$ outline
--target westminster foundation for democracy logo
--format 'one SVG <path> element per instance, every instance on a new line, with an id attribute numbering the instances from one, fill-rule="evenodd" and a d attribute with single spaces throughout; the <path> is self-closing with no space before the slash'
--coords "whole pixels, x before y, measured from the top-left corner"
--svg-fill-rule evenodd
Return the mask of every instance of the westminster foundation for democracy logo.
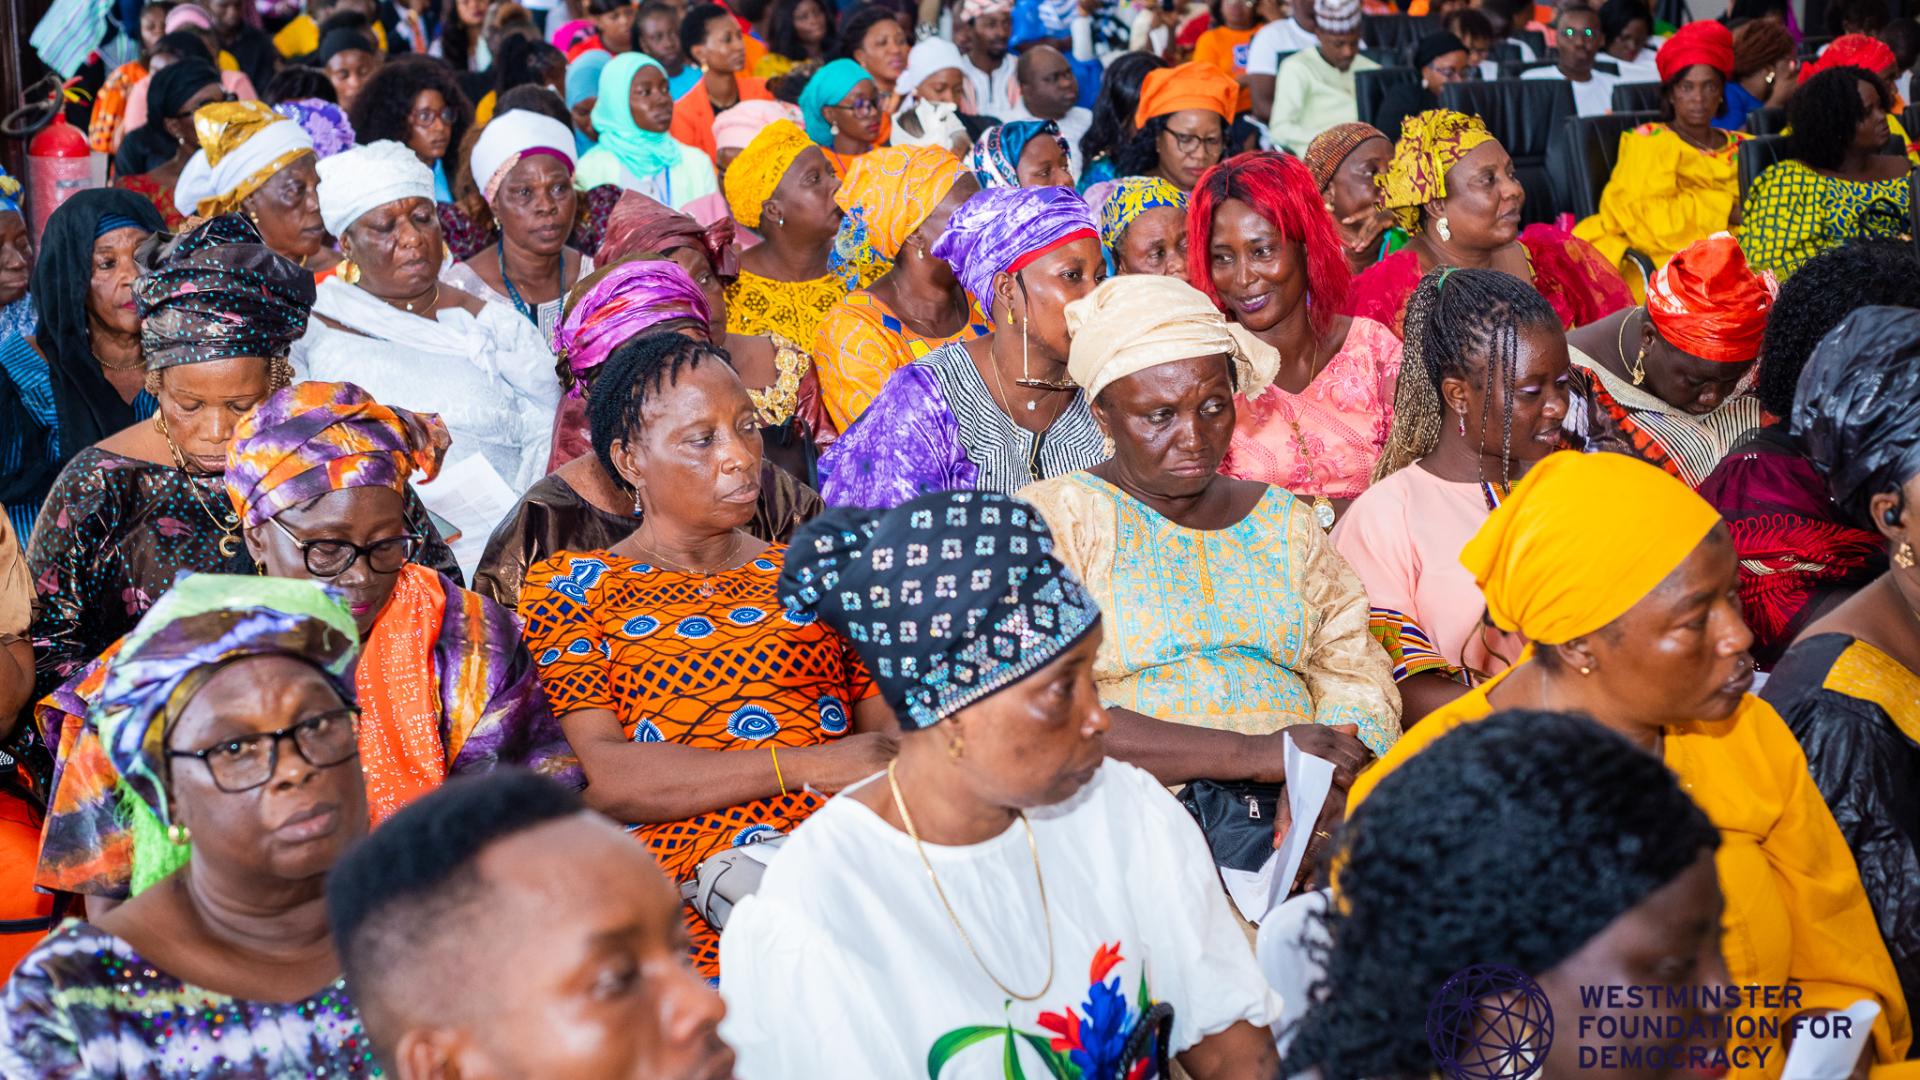
<path id="1" fill-rule="evenodd" d="M 1428 1009 L 1426 1032 L 1431 1052 L 1448 1080 L 1518 1080 L 1529 1075 L 1551 1046 L 1554 1029 L 1553 1009 L 1545 993 L 1527 973 L 1505 965 L 1474 965 L 1456 972 L 1443 985 Z"/>

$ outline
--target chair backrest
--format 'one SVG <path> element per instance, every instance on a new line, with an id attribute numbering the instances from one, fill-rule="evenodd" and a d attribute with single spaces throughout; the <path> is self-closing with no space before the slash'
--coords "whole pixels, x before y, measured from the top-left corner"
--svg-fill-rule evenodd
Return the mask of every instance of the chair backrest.
<path id="1" fill-rule="evenodd" d="M 1510 37 L 1525 42 L 1536 57 L 1545 57 L 1547 53 L 1547 34 L 1543 31 L 1520 29 L 1510 33 Z"/>
<path id="2" fill-rule="evenodd" d="M 1559 208 L 1582 218 L 1598 212 L 1600 198 L 1617 162 L 1621 135 L 1658 118 L 1652 113 L 1615 113 L 1603 116 L 1566 118 L 1549 154 L 1548 167 Z"/>
<path id="3" fill-rule="evenodd" d="M 1359 57 L 1364 58 L 1384 68 L 1405 66 L 1409 61 L 1412 51 L 1360 48 L 1357 53 Z"/>
<path id="4" fill-rule="evenodd" d="M 1806 36 L 1801 39 L 1797 54 L 1799 58 L 1804 60 L 1816 57 L 1822 48 L 1834 40 L 1832 36 Z"/>
<path id="5" fill-rule="evenodd" d="M 1750 111 L 1745 119 L 1743 126 L 1747 133 L 1758 136 L 1775 135 L 1780 134 L 1787 125 L 1786 111 L 1783 107 L 1771 106 L 1763 106 Z"/>
<path id="6" fill-rule="evenodd" d="M 1525 71 L 1555 66 L 1555 61 L 1548 59 L 1530 61 L 1502 61 L 1498 64 L 1501 79 L 1518 79 Z"/>
<path id="7" fill-rule="evenodd" d="M 1415 69 L 1403 67 L 1386 67 L 1371 71 L 1356 72 L 1355 80 L 1358 117 L 1361 122 L 1376 125 L 1380 106 L 1391 91 L 1400 86 L 1418 84 L 1421 78 Z"/>
<path id="8" fill-rule="evenodd" d="M 1368 49 L 1393 52 L 1401 56 L 1404 64 L 1421 38 L 1442 28 L 1440 19 L 1434 16 L 1385 15 L 1362 15 L 1361 42 Z"/>
<path id="9" fill-rule="evenodd" d="M 1488 58 L 1498 62 L 1520 62 L 1523 58 L 1519 44 L 1510 40 L 1504 40 L 1491 43 L 1487 54 Z"/>
<path id="10" fill-rule="evenodd" d="M 1785 158 L 1787 137 L 1775 134 L 1755 137 L 1741 143 L 1737 152 L 1740 197 L 1744 205 L 1750 187 L 1768 167 Z"/>
<path id="11" fill-rule="evenodd" d="M 1660 98 L 1661 84 L 1657 82 L 1629 82 L 1616 84 L 1612 90 L 1611 109 L 1617 113 L 1629 112 L 1633 113 L 1658 112 L 1661 106 Z"/>
<path id="12" fill-rule="evenodd" d="M 1513 159 L 1517 174 L 1527 193 L 1523 219 L 1531 223 L 1551 221 L 1557 212 L 1557 203 L 1546 164 L 1555 133 L 1562 129 L 1565 119 L 1576 114 L 1571 85 L 1563 79 L 1503 80 L 1449 84 L 1441 89 L 1442 106 L 1446 108 L 1479 116 Z"/>

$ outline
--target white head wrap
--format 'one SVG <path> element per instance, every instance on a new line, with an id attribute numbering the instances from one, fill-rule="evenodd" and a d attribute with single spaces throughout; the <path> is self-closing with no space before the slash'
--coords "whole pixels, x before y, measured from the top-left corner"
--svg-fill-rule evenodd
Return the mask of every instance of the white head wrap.
<path id="1" fill-rule="evenodd" d="M 931 38 L 917 43 L 910 50 L 907 67 L 895 81 L 894 92 L 905 99 L 927 78 L 939 71 L 949 68 L 965 69 L 963 55 L 953 43 L 941 38 Z"/>
<path id="2" fill-rule="evenodd" d="M 434 173 L 403 143 L 382 139 L 321 160 L 317 166 L 320 178 L 318 195 L 324 227 L 337 238 L 364 214 L 388 203 L 411 198 L 435 199 Z"/>
<path id="3" fill-rule="evenodd" d="M 544 114 L 522 109 L 515 109 L 493 117 L 482 131 L 471 152 L 470 161 L 472 177 L 490 205 L 505 174 L 528 154 L 538 150 L 565 160 L 570 173 L 577 162 L 572 131 L 566 126 Z"/>
<path id="4" fill-rule="evenodd" d="M 1320 30 L 1332 34 L 1353 33 L 1361 29 L 1363 10 L 1361 0 L 1312 0 L 1315 23 Z"/>
<path id="5" fill-rule="evenodd" d="M 1279 367 L 1280 354 L 1237 323 L 1230 323 L 1200 290 L 1174 277 L 1158 275 L 1119 275 L 1108 279 L 1083 298 L 1067 305 L 1064 314 L 1071 339 L 1068 373 L 1092 401 L 1112 382 L 1155 366 L 1208 356 L 1227 356 L 1237 370 L 1237 393 L 1251 398 L 1270 385 Z"/>
<path id="6" fill-rule="evenodd" d="M 313 139 L 300 124 L 289 118 L 260 126 L 250 137 L 224 154 L 217 165 L 209 163 L 205 149 L 197 150 L 182 171 L 175 188 L 174 207 L 183 215 L 196 216 L 201 201 L 228 194 L 257 173 L 286 155 L 313 150 Z"/>

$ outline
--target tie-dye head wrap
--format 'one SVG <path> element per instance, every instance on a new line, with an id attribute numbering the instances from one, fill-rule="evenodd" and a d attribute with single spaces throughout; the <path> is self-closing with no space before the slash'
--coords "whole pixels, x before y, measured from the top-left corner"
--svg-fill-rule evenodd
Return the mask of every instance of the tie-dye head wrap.
<path id="1" fill-rule="evenodd" d="M 182 576 L 142 617 L 106 665 L 104 683 L 89 717 L 127 797 L 119 801 L 133 819 L 135 891 L 177 866 L 186 848 L 167 843 L 160 830 L 172 820 L 164 777 L 167 732 L 194 696 L 225 665 L 250 657 L 281 655 L 303 660 L 322 672 L 345 702 L 355 701 L 351 672 L 360 644 L 351 614 L 327 587 L 312 580 L 212 574 Z"/>
<path id="2" fill-rule="evenodd" d="M 273 110 L 280 115 L 294 121 L 305 130 L 312 142 L 316 158 L 324 159 L 355 146 L 356 136 L 347 114 L 338 105 L 321 99 L 307 98 L 283 101 L 273 106 Z"/>
<path id="3" fill-rule="evenodd" d="M 18 200 L 22 187 L 21 183 L 2 167 L 0 167 L 0 213 L 21 213 L 21 208 Z"/>
<path id="4" fill-rule="evenodd" d="M 1100 215 L 1100 235 L 1103 246 L 1110 253 L 1119 245 L 1128 227 L 1145 211 L 1160 207 L 1171 207 L 1184 212 L 1188 204 L 1188 195 L 1165 179 L 1157 177 L 1133 176 L 1118 180 L 1103 203 Z"/>
<path id="5" fill-rule="evenodd" d="M 645 253 L 667 255 L 682 248 L 695 247 L 705 252 L 715 274 L 730 279 L 738 274 L 738 251 L 735 245 L 735 225 L 732 218 L 724 215 L 705 227 L 688 215 L 672 209 L 640 193 L 629 190 L 622 193 L 609 214 L 601 244 L 594 258 L 598 265 L 609 265 Z"/>
<path id="6" fill-rule="evenodd" d="M 815 145 L 801 128 L 790 121 L 780 120 L 766 126 L 728 167 L 724 180 L 724 195 L 734 217 L 741 225 L 753 230 L 759 226 L 764 205 L 796 158 Z"/>
<path id="7" fill-rule="evenodd" d="M 1021 186 L 1016 170 L 1022 154 L 1030 142 L 1041 137 L 1050 137 L 1058 143 L 1064 155 L 1070 154 L 1068 144 L 1055 122 L 1046 120 L 1012 121 L 989 129 L 983 133 L 970 152 L 967 164 L 983 188 Z"/>
<path id="8" fill-rule="evenodd" d="M 843 57 L 824 65 L 809 79 L 798 100 L 805 122 L 805 132 L 812 141 L 827 147 L 833 143 L 833 123 L 825 115 L 825 108 L 840 104 L 860 81 L 872 81 L 872 75 L 857 62 Z"/>
<path id="9" fill-rule="evenodd" d="M 711 329 L 711 312 L 704 293 L 682 267 L 668 259 L 630 261 L 596 272 L 570 292 L 565 312 L 554 332 L 554 350 L 577 379 L 568 396 L 583 397 L 581 377 L 604 362 L 617 347 L 660 324 L 677 319 L 694 319 L 705 333 Z"/>
<path id="10" fill-rule="evenodd" d="M 133 286 L 140 318 L 142 346 L 149 370 L 236 357 L 283 357 L 304 333 L 316 293 L 313 274 L 268 248 L 252 225 L 240 214 L 227 214 L 210 220 L 178 239 L 152 238 L 140 249 L 141 275 Z"/>
<path id="11" fill-rule="evenodd" d="M 853 159 L 834 199 L 845 212 L 830 258 L 830 267 L 854 288 L 858 282 L 873 282 L 890 268 L 907 239 L 929 216 L 965 172 L 957 158 L 942 149 L 923 147 L 881 147 Z"/>
<path id="12" fill-rule="evenodd" d="M 972 197 L 955 212 L 945 233 L 934 245 L 932 255 L 946 260 L 953 268 L 957 278 L 992 319 L 993 278 L 1000 273 L 1017 273 L 1020 269 L 1054 249 L 1079 239 L 1097 239 L 1098 232 L 1089 207 L 1068 187 L 986 189 Z"/>
<path id="13" fill-rule="evenodd" d="M 360 387 L 349 383 L 303 382 L 276 391 L 237 424 L 229 450 L 225 479 L 227 494 L 247 529 L 259 526 L 285 510 L 339 490 L 361 487 L 382 487 L 404 492 L 409 476 L 418 470 L 430 481 L 437 471 L 436 432 L 444 437 L 446 426 L 436 415 L 414 413 L 381 405 Z"/>
<path id="14" fill-rule="evenodd" d="M 1473 149 L 1494 139 L 1480 118 L 1449 110 L 1429 110 L 1406 119 L 1393 156 L 1386 169 L 1375 178 L 1384 196 L 1383 203 L 1403 229 L 1417 234 L 1421 229 L 1420 211 L 1426 202 L 1446 197 L 1445 174 Z"/>

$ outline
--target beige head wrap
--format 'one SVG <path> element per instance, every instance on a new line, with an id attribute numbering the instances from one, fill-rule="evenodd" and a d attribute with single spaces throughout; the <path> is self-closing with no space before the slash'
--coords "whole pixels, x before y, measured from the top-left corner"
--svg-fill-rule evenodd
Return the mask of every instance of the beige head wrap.
<path id="1" fill-rule="evenodd" d="M 1236 370 L 1239 394 L 1251 397 L 1271 384 L 1281 360 L 1279 353 L 1236 323 L 1230 323 L 1199 290 L 1176 278 L 1158 275 L 1122 275 L 1109 278 L 1086 297 L 1068 304 L 1064 311 L 1071 340 L 1068 366 L 1069 374 L 1092 400 L 1114 381 L 1154 366 L 1208 356 L 1228 355 Z"/>

